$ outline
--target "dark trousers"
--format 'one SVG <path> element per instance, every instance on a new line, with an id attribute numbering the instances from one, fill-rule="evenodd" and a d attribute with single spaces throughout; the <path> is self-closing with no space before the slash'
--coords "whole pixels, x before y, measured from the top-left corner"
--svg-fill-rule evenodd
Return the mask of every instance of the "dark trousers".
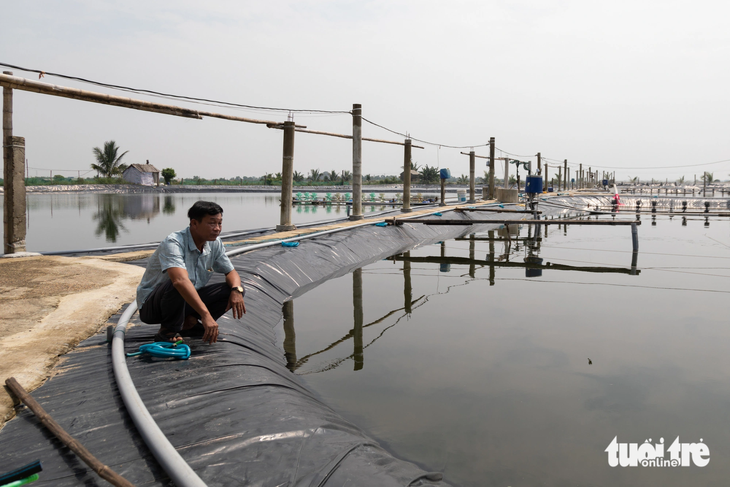
<path id="1" fill-rule="evenodd" d="M 140 317 L 143 322 L 149 324 L 159 324 L 167 330 L 177 332 L 181 331 L 186 317 L 192 315 L 199 319 L 199 314 L 189 305 L 175 288 L 170 280 L 158 285 L 148 297 L 140 310 Z M 232 289 L 224 282 L 205 286 L 198 290 L 198 294 L 215 321 L 225 312 Z"/>

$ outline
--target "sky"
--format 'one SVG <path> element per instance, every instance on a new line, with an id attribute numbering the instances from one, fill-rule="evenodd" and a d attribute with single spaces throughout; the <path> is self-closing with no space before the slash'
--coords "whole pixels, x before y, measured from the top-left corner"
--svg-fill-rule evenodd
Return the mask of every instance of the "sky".
<path id="1" fill-rule="evenodd" d="M 534 161 L 539 151 L 551 166 L 567 159 L 572 172 L 580 164 L 601 171 L 615 171 L 618 179 L 692 179 L 707 170 L 720 180 L 730 179 L 730 35 L 730 2 L 710 0 L 549 0 L 358 0 L 268 0 L 153 1 L 42 0 L 5 3 L 0 34 L 0 62 L 123 86 L 260 107 L 348 112 L 358 102 L 365 118 L 398 134 L 365 122 L 362 136 L 403 142 L 404 134 L 430 143 L 414 142 L 413 162 L 450 169 L 453 175 L 468 174 L 468 157 L 461 154 L 473 147 L 478 156 L 489 155 L 488 139 L 495 136 L 496 156 Z M 172 167 L 180 178 L 254 176 L 282 171 L 282 131 L 259 125 L 209 118 L 194 120 L 14 90 L 14 135 L 25 136 L 30 176 L 92 174 L 93 149 L 112 139 L 127 153 L 123 163 L 151 163 L 160 169 Z M 297 132 L 293 168 L 301 172 L 352 170 L 352 141 Z M 46 75 L 43 82 L 282 123 L 289 115 L 288 111 L 234 109 L 153 98 Z M 400 146 L 363 142 L 363 174 L 399 174 L 404 153 Z M 352 134 L 352 116 L 347 113 L 293 113 L 294 121 L 313 130 Z M 18 76 L 38 80 L 38 74 L 2 67 Z M 477 159 L 477 176 L 486 168 L 486 160 Z M 495 174 L 504 174 L 500 161 Z"/>

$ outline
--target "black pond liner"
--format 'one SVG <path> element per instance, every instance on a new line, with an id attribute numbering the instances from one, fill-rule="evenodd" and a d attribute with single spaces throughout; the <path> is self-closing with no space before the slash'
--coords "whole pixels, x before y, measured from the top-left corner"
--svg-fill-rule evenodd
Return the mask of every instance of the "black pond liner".
<path id="1" fill-rule="evenodd" d="M 231 258 L 245 284 L 247 313 L 239 323 L 227 314 L 219 320 L 221 335 L 218 345 L 203 345 L 199 339 L 188 339 L 193 355 L 186 361 L 137 357 L 127 358 L 129 370 L 140 396 L 165 435 L 208 486 L 254 485 L 261 486 L 405 486 L 450 485 L 438 475 L 392 456 L 356 426 L 344 420 L 309 389 L 303 379 L 287 370 L 283 351 L 276 346 L 276 327 L 281 321 L 283 303 L 327 281 L 399 252 L 491 228 L 495 226 L 434 226 L 407 223 L 402 226 L 367 226 L 302 241 L 296 249 L 273 246 Z M 56 421 L 100 460 L 136 485 L 172 485 L 140 438 L 123 405 L 114 380 L 110 350 L 104 333 L 92 336 L 64 357 L 51 379 L 32 394 Z M 107 484 L 44 429 L 29 409 L 20 407 L 17 418 L 7 423 L 0 433 L 0 473 L 40 458 L 44 464 L 38 485 L 70 486 Z M 608 198 L 557 198 L 549 200 L 567 207 L 542 207 L 543 213 L 553 218 L 576 212 L 566 208 L 585 208 L 585 204 L 607 204 Z M 157 326 L 141 325 L 127 329 L 126 346 L 128 353 L 151 341 Z M 449 212 L 438 218 L 505 219 L 505 214 Z"/>

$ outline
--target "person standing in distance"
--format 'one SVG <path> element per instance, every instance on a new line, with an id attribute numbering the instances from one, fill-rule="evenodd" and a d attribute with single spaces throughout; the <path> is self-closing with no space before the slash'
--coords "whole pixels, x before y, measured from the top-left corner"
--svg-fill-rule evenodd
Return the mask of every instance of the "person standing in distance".
<path id="1" fill-rule="evenodd" d="M 149 259 L 146 270 L 136 292 L 141 321 L 148 324 L 161 324 L 154 341 L 175 342 L 186 336 L 202 336 L 203 342 L 216 343 L 218 336 L 217 319 L 229 310 L 233 310 L 233 317 L 239 320 L 246 311 L 243 297 L 245 292 L 241 284 L 240 278 L 224 251 L 224 246 L 219 236 L 222 229 L 223 209 L 215 202 L 197 201 L 188 211 L 190 226 L 181 231 L 172 233 L 162 241 Z M 206 285 L 214 272 L 225 273 L 225 283 Z"/>

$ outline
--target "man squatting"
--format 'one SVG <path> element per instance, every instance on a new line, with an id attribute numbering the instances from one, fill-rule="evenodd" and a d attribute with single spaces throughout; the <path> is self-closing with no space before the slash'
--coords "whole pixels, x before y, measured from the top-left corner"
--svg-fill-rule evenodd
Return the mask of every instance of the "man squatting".
<path id="1" fill-rule="evenodd" d="M 231 308 L 235 319 L 240 319 L 246 311 L 243 297 L 244 293 L 239 276 L 224 251 L 224 246 L 220 238 L 223 209 L 215 202 L 197 201 L 188 211 L 190 226 L 181 231 L 172 233 L 162 241 L 149 259 L 145 273 L 137 290 L 137 302 L 140 309 L 140 318 L 146 324 L 161 324 L 154 341 L 173 342 L 181 340 L 183 336 L 202 337 L 204 342 L 215 343 L 218 337 L 217 319 Z M 225 283 L 207 284 L 214 271 L 225 274 Z"/>

